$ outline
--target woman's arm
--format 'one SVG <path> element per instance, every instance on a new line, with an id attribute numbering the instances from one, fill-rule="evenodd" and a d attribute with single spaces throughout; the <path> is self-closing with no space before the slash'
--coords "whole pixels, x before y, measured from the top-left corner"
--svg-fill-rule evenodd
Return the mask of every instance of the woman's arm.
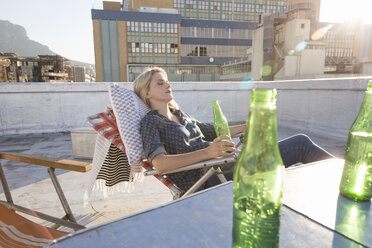
<path id="1" fill-rule="evenodd" d="M 199 162 L 204 161 L 209 159 L 218 158 L 231 156 L 234 153 L 227 153 L 222 151 L 234 152 L 235 150 L 233 142 L 229 141 L 220 141 L 229 137 L 225 136 L 220 136 L 215 139 L 211 145 L 206 148 L 188 153 L 171 155 L 169 154 L 159 154 L 155 156 L 152 160 L 152 164 L 156 169 L 159 174 L 163 174 L 169 171 L 173 170 L 189 165 Z"/>
<path id="2" fill-rule="evenodd" d="M 246 128 L 246 124 L 239 124 L 241 125 L 237 125 L 231 126 L 229 128 L 231 137 L 232 136 L 233 136 L 239 133 L 244 133 Z"/>

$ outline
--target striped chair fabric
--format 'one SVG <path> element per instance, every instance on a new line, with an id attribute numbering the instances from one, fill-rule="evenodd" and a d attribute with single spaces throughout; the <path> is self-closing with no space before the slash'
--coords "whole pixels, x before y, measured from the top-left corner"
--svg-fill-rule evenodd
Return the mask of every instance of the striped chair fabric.
<path id="1" fill-rule="evenodd" d="M 54 229 L 43 226 L 21 216 L 0 203 L 0 214 L 1 218 L 0 223 L 0 247 L 8 248 L 19 247 L 25 248 L 32 247 L 44 247 L 48 245 L 53 244 L 55 239 L 59 238 L 68 234 L 68 233 Z"/>
<path id="2" fill-rule="evenodd" d="M 125 149 L 124 144 L 120 136 L 116 121 L 116 118 L 112 109 L 110 109 L 105 112 L 99 113 L 95 115 L 88 117 L 88 122 L 93 128 L 95 130 L 108 140 L 118 148 L 125 153 Z M 184 192 L 184 191 L 177 187 L 173 181 L 169 178 L 163 175 L 154 174 L 154 176 L 166 186 L 168 187 L 176 198 L 180 197 Z M 142 161 L 141 166 L 147 171 L 154 169 L 149 161 Z"/>

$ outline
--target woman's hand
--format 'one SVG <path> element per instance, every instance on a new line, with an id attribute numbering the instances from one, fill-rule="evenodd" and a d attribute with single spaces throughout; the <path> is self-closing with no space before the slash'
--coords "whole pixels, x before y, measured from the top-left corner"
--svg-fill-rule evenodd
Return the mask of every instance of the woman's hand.
<path id="1" fill-rule="evenodd" d="M 235 150 L 234 144 L 229 136 L 219 136 L 211 143 L 209 147 L 205 148 L 207 153 L 210 158 L 219 158 L 231 156 L 236 149 Z"/>
<path id="2" fill-rule="evenodd" d="M 155 156 L 151 161 L 154 166 L 159 174 L 164 174 L 169 171 L 173 170 L 189 165 L 210 159 L 227 157 L 233 155 L 235 150 L 234 144 L 229 136 L 219 136 L 206 148 L 187 153 L 179 154 L 164 154 L 162 153 Z"/>

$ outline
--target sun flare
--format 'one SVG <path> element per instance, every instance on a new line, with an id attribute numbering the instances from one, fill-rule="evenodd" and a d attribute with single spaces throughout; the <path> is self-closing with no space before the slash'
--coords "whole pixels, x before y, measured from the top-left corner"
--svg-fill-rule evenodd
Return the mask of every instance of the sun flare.
<path id="1" fill-rule="evenodd" d="M 320 21 L 325 22 L 343 22 L 349 20 L 360 20 L 367 24 L 372 24 L 372 14 L 371 16 L 372 0 L 352 0 L 354 1 L 346 0 L 322 0 L 321 3 L 320 17 Z"/>

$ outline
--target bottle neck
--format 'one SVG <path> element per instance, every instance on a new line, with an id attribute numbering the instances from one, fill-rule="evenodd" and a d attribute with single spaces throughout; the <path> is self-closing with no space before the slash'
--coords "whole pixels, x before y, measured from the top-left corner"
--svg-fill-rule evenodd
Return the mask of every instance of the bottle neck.
<path id="1" fill-rule="evenodd" d="M 225 120 L 225 118 L 220 107 L 218 103 L 218 101 L 213 101 L 212 104 L 213 108 L 214 118 L 215 122 L 217 120 Z"/>
<path id="2" fill-rule="evenodd" d="M 276 93 L 275 90 L 252 90 L 252 96 L 248 119 L 246 125 L 246 133 L 243 148 L 238 159 L 237 163 L 242 165 L 248 173 L 262 173 L 268 171 L 277 170 L 279 165 L 283 165 L 282 159 L 279 150 L 277 139 L 277 129 L 276 110 L 275 97 Z"/>
<path id="3" fill-rule="evenodd" d="M 370 81 L 368 82 L 367 91 L 372 92 L 372 81 Z"/>
<path id="4" fill-rule="evenodd" d="M 255 150 L 258 152 L 266 152 L 272 148 L 269 147 L 277 146 L 277 131 L 276 106 L 265 106 L 259 105 L 253 106 L 251 105 L 249 113 L 249 117 L 246 124 L 246 137 L 244 141 L 244 150 L 248 152 L 249 151 Z"/>
<path id="5" fill-rule="evenodd" d="M 372 84 L 371 81 L 368 85 L 367 91 L 365 92 L 365 96 L 364 96 L 362 104 L 360 109 L 358 117 L 359 116 L 361 115 L 365 116 L 370 115 L 372 112 Z"/>
<path id="6" fill-rule="evenodd" d="M 256 89 L 252 91 L 252 96 L 249 113 L 249 117 L 246 124 L 246 136 L 245 140 L 244 149 L 247 152 L 264 153 L 271 152 L 276 156 L 278 151 L 277 146 L 277 131 L 276 108 L 276 91 L 274 90 Z"/>
<path id="7" fill-rule="evenodd" d="M 371 107 L 372 105 L 372 88 L 370 91 L 366 91 L 363 101 L 362 106 L 367 106 Z"/>
<path id="8" fill-rule="evenodd" d="M 363 131 L 364 132 L 372 132 L 372 90 L 368 91 L 366 91 L 364 98 L 357 117 L 354 122 L 351 129 L 351 132 Z"/>
<path id="9" fill-rule="evenodd" d="M 215 117 L 220 117 L 221 115 L 221 110 L 219 105 L 214 102 L 213 103 L 213 109 L 214 117 L 217 118 Z"/>
<path id="10" fill-rule="evenodd" d="M 372 106 L 372 82 L 371 80 L 368 84 L 367 89 L 365 93 L 364 99 L 363 100 L 362 107 L 367 107 L 371 108 Z"/>

